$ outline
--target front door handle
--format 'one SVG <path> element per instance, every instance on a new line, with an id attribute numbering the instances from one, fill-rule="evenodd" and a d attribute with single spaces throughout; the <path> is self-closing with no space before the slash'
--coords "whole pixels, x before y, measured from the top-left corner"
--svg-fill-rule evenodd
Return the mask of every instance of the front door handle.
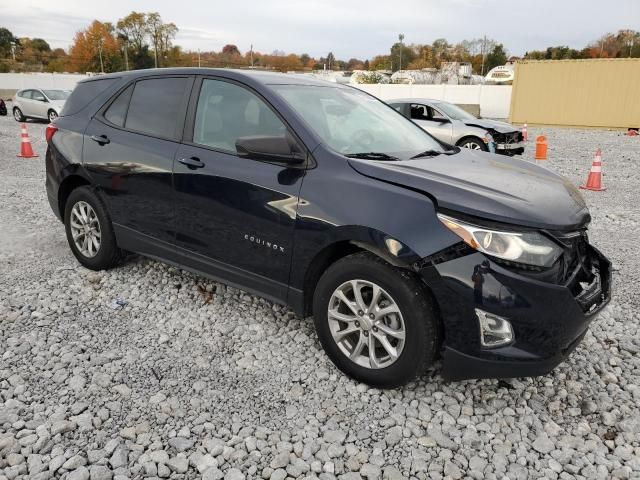
<path id="1" fill-rule="evenodd" d="M 191 169 L 202 168 L 206 165 L 197 157 L 191 157 L 189 158 L 184 158 L 177 160 L 181 163 L 185 165 Z"/>
<path id="2" fill-rule="evenodd" d="M 110 142 L 109 138 L 105 135 L 99 135 L 101 136 L 96 135 L 92 135 L 90 138 L 94 141 L 98 143 L 100 145 L 104 145 L 110 143 Z"/>

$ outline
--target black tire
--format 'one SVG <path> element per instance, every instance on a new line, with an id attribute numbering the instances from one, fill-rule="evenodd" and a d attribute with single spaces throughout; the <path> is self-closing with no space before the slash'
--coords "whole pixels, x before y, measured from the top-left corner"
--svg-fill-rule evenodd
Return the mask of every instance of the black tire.
<path id="1" fill-rule="evenodd" d="M 315 328 L 322 346 L 333 363 L 343 372 L 354 379 L 372 386 L 382 388 L 391 388 L 403 385 L 424 372 L 434 361 L 440 347 L 440 324 L 431 301 L 422 284 L 411 272 L 394 267 L 369 252 L 363 252 L 348 256 L 331 265 L 324 273 L 319 280 L 314 293 L 313 306 Z M 329 303 L 335 290 L 346 282 L 356 279 L 376 283 L 391 296 L 399 308 L 404 322 L 405 332 L 404 348 L 395 362 L 383 368 L 373 369 L 355 363 L 339 348 L 331 332 L 328 320 Z"/>
<path id="2" fill-rule="evenodd" d="M 91 188 L 87 186 L 82 186 L 73 190 L 67 199 L 64 210 L 64 221 L 67 239 L 70 247 L 74 255 L 81 264 L 87 268 L 93 270 L 104 270 L 109 269 L 119 264 L 124 257 L 124 253 L 117 245 L 110 217 L 106 208 L 103 202 Z M 99 223 L 99 227 L 101 235 L 99 248 L 95 256 L 91 257 L 84 255 L 75 244 L 71 230 L 71 216 L 73 208 L 78 202 L 86 202 L 95 212 Z"/>
<path id="3" fill-rule="evenodd" d="M 47 113 L 47 115 L 49 122 L 53 122 L 58 116 L 57 112 L 56 112 L 52 109 L 50 109 Z"/>
<path id="4" fill-rule="evenodd" d="M 476 137 L 467 137 L 460 140 L 457 144 L 457 146 L 463 148 L 469 148 L 475 150 L 489 151 L 487 145 L 480 139 Z"/>
<path id="5" fill-rule="evenodd" d="M 19 122 L 23 122 L 26 121 L 26 118 L 19 107 L 14 107 L 13 110 L 14 119 Z"/>

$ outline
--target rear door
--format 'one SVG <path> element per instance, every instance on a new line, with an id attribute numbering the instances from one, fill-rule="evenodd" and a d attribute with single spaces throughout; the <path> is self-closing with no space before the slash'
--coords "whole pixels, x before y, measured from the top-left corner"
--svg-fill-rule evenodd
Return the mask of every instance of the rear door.
<path id="1" fill-rule="evenodd" d="M 204 78 L 196 84 L 190 107 L 184 144 L 179 147 L 174 165 L 174 179 L 176 200 L 177 248 L 184 256 L 182 262 L 194 268 L 223 277 L 227 281 L 281 300 L 286 297 L 298 197 L 304 174 L 304 168 L 264 162 L 240 157 L 236 154 L 235 143 L 239 137 L 261 135 L 285 135 L 288 131 L 287 126 L 262 97 L 244 85 L 218 78 Z"/>
<path id="2" fill-rule="evenodd" d="M 106 199 L 119 243 L 123 248 L 164 257 L 170 256 L 175 236 L 172 178 L 173 161 L 182 133 L 186 108 L 193 80 L 192 76 L 170 76 L 144 77 L 126 86 L 92 119 L 85 133 L 83 156 L 84 164 Z"/>
<path id="3" fill-rule="evenodd" d="M 414 104 L 410 104 L 410 118 L 416 123 L 439 140 L 448 144 L 452 143 L 453 124 L 448 118 L 435 108 L 429 105 L 423 104 Z"/>
<path id="4" fill-rule="evenodd" d="M 21 92 L 19 103 L 19 107 L 25 116 L 31 116 L 35 115 L 34 112 L 32 96 L 33 90 L 29 89 Z"/>

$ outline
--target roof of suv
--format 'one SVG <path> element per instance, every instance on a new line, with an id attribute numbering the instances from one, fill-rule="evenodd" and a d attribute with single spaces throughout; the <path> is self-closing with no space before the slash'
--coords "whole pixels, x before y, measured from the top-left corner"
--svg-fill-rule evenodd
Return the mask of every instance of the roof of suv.
<path id="1" fill-rule="evenodd" d="M 338 84 L 316 79 L 307 75 L 299 74 L 286 74 L 278 72 L 259 70 L 249 70 L 216 68 L 180 67 L 182 68 L 167 68 L 136 70 L 112 73 L 88 78 L 81 81 L 83 82 L 107 78 L 120 78 L 125 77 L 134 78 L 161 75 L 177 75 L 181 74 L 200 75 L 215 75 L 223 77 L 241 80 L 242 79 L 251 80 L 265 85 L 288 84 L 326 86 L 341 86 Z"/>

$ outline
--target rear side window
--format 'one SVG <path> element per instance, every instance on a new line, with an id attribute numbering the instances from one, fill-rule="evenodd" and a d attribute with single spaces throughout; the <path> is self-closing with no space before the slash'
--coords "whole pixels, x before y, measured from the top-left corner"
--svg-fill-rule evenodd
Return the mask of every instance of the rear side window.
<path id="1" fill-rule="evenodd" d="M 180 122 L 180 115 L 186 102 L 186 88 L 189 82 L 188 78 L 178 78 L 172 77 L 143 80 L 136 82 L 126 116 L 125 128 L 144 133 L 166 138 L 177 138 L 177 128 Z"/>
<path id="2" fill-rule="evenodd" d="M 62 116 L 75 114 L 85 107 L 100 94 L 120 79 L 116 78 L 108 78 L 78 83 L 74 90 L 66 101 L 64 106 L 60 114 Z"/>
<path id="3" fill-rule="evenodd" d="M 121 92 L 104 113 L 104 116 L 106 120 L 115 125 L 122 127 L 124 126 L 126 116 L 129 103 L 134 87 L 132 84 L 122 92 Z"/>

